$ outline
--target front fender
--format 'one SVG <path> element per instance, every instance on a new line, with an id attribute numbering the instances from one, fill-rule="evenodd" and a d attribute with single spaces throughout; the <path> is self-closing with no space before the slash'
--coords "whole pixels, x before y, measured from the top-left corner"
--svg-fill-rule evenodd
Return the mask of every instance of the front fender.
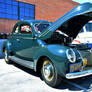
<path id="1" fill-rule="evenodd" d="M 48 45 L 44 47 L 39 49 L 35 54 L 34 57 L 34 61 L 35 71 L 37 71 L 36 66 L 37 66 L 37 62 L 40 60 L 38 59 L 44 56 L 48 58 L 52 61 L 56 68 L 58 73 L 59 74 L 63 76 L 64 76 L 67 68 L 66 67 L 67 60 L 66 55 L 66 49 L 68 49 L 63 46 L 59 45 Z"/>

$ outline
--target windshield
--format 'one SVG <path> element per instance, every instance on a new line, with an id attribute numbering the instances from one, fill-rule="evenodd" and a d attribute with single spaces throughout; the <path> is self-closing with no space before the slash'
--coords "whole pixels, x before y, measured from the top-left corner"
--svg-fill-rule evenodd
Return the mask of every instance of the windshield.
<path id="1" fill-rule="evenodd" d="M 89 23 L 85 25 L 87 33 L 88 32 L 92 32 L 92 23 Z"/>
<path id="2" fill-rule="evenodd" d="M 37 23 L 39 24 L 35 24 L 35 26 L 36 32 L 40 33 L 44 31 L 43 30 L 47 28 L 50 24 L 51 23 Z"/>
<path id="3" fill-rule="evenodd" d="M 80 33 L 85 32 L 92 32 L 92 23 L 87 23 L 87 25 L 86 23 L 82 29 L 81 29 Z"/>

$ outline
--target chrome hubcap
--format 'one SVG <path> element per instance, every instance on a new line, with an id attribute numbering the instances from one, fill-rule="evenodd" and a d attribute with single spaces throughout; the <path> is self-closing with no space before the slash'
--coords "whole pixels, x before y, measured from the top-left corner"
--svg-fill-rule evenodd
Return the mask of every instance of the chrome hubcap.
<path id="1" fill-rule="evenodd" d="M 43 65 L 43 72 L 45 79 L 49 81 L 53 80 L 54 76 L 53 66 L 52 65 L 49 61 L 45 61 Z"/>

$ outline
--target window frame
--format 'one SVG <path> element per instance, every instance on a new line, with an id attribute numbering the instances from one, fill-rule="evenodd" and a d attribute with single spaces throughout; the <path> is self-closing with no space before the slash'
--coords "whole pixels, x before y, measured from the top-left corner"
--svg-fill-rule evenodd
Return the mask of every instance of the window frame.
<path id="1" fill-rule="evenodd" d="M 18 34 L 19 34 L 19 26 L 20 25 L 16 24 L 13 29 L 12 34 Z M 18 26 L 18 32 L 16 33 L 15 32 L 15 31 Z"/>
<path id="2" fill-rule="evenodd" d="M 1 11 L 0 11 L 0 18 L 5 18 L 5 19 L 24 20 L 25 19 L 27 20 L 27 19 L 35 19 L 35 5 L 32 4 L 24 3 L 22 2 L 11 0 L 10 1 L 9 0 L 2 0 L 2 1 L 0 1 L 0 3 L 1 5 L 0 5 L 0 9 Z M 23 13 L 21 13 L 21 8 L 23 9 L 24 8 L 24 12 Z M 28 10 L 29 12 L 28 12 L 28 16 L 27 13 L 25 12 L 26 11 Z M 11 2 L 11 3 L 7 3 L 7 1 Z M 21 6 L 23 4 L 24 6 L 23 7 Z M 30 6 L 30 7 L 27 7 Z M 32 14 L 31 14 L 32 11 Z M 21 14 L 23 14 L 21 15 Z M 3 2 L 2 1 L 3 1 Z M 20 4 L 21 4 L 21 5 Z M 25 6 L 26 5 L 26 6 Z M 13 10 L 14 10 L 14 11 Z M 16 11 L 16 12 L 15 11 Z M 2 16 L 3 15 L 3 16 Z"/>
<path id="3" fill-rule="evenodd" d="M 30 24 L 28 23 L 23 23 L 19 25 L 19 29 L 20 29 L 19 33 L 22 34 L 30 34 L 30 36 L 33 32 L 32 33 L 32 28 Z M 29 31 L 30 32 L 24 31 L 24 33 L 21 32 L 21 26 L 24 26 L 22 25 L 29 26 L 31 28 L 31 32 Z"/>

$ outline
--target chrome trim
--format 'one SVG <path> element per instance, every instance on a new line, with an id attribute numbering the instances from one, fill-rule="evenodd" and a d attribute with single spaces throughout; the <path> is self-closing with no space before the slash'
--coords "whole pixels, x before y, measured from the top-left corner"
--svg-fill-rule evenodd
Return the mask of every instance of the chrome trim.
<path id="1" fill-rule="evenodd" d="M 30 38 L 21 38 L 24 39 L 35 39 L 37 38 L 32 38 L 28 37 Z"/>
<path id="2" fill-rule="evenodd" d="M 67 49 L 66 52 L 67 59 L 72 63 L 75 63 L 76 61 L 76 56 L 74 51 L 71 47 L 70 49 Z M 69 50 L 71 50 L 73 54 L 73 57 L 70 53 L 69 55 Z M 73 58 L 73 60 L 70 59 Z"/>
<path id="3" fill-rule="evenodd" d="M 12 60 L 12 61 L 24 66 L 31 69 L 34 69 L 34 65 L 33 61 L 29 61 L 21 59 L 15 56 L 9 56 L 9 59 Z"/>
<path id="4" fill-rule="evenodd" d="M 71 73 L 67 73 L 65 77 L 68 79 L 80 78 L 81 77 L 87 76 L 92 74 L 92 69 L 88 70 L 87 70 L 79 72 Z"/>

